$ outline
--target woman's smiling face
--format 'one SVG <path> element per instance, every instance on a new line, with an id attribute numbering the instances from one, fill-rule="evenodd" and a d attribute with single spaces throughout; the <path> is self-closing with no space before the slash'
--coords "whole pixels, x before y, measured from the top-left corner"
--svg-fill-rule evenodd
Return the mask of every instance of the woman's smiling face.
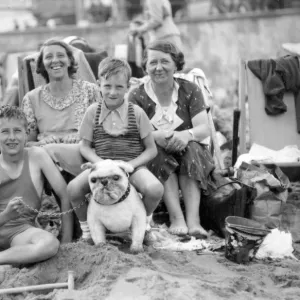
<path id="1" fill-rule="evenodd" d="M 65 48 L 62 47 L 58 45 L 49 45 L 51 46 L 46 46 L 43 50 L 43 63 L 48 74 L 50 82 L 52 80 L 59 80 L 63 78 L 64 76 L 68 76 L 68 67 L 71 65 L 70 60 L 66 52 Z"/>
<path id="2" fill-rule="evenodd" d="M 151 79 L 154 83 L 164 83 L 169 81 L 173 76 L 177 69 L 174 61 L 169 53 L 165 53 L 161 51 L 149 49 L 147 55 L 148 53 L 148 56 L 146 66 L 146 70 L 149 75 Z"/>

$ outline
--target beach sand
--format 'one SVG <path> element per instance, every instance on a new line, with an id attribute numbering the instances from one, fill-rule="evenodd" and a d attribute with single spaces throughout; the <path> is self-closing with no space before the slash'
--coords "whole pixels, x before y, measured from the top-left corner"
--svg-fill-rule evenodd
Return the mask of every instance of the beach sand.
<path id="1" fill-rule="evenodd" d="M 128 252 L 129 244 L 110 244 L 100 247 L 80 242 L 62 246 L 57 255 L 50 260 L 20 269 L 8 266 L 0 266 L 0 288 L 14 287 L 61 282 L 67 282 L 68 270 L 73 270 L 75 274 L 75 291 L 60 289 L 40 292 L 11 295 L 0 295 L 0 300 L 44 300 L 48 299 L 63 300 L 87 300 L 98 299 L 112 300 L 123 299 L 153 300 L 228 299 L 277 299 L 296 300 L 300 299 L 300 262 L 293 260 L 271 261 L 253 261 L 247 265 L 239 265 L 226 259 L 223 252 L 199 255 L 195 252 L 172 252 L 168 250 L 156 250 L 150 246 L 145 248 L 145 252 L 134 256 Z"/>

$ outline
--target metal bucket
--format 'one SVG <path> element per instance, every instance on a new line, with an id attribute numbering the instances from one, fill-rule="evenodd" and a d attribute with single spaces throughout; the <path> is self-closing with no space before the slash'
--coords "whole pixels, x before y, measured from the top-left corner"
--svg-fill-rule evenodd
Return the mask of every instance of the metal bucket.
<path id="1" fill-rule="evenodd" d="M 239 264 L 244 263 L 248 263 L 254 256 L 264 238 L 270 231 L 263 226 L 259 223 L 255 221 L 240 217 L 230 216 L 225 219 L 225 257 L 230 260 Z"/>

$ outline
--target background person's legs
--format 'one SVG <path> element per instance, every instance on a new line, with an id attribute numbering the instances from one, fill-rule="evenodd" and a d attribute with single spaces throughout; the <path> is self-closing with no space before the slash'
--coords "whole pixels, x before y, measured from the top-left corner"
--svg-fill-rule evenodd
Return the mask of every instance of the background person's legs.
<path id="1" fill-rule="evenodd" d="M 0 252 L 0 265 L 7 264 L 23 264 L 39 262 L 48 259 L 56 254 L 58 250 L 59 246 L 59 242 L 54 235 L 48 232 L 41 229 L 32 227 L 17 235 L 13 239 L 11 243 L 11 248 Z"/>

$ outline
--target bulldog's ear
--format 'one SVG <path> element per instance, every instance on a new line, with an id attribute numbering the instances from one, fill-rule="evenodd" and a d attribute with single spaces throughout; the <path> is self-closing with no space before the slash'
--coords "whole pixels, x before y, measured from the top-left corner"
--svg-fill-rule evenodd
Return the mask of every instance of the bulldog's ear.
<path id="1" fill-rule="evenodd" d="M 115 163 L 127 173 L 132 173 L 134 170 L 133 166 L 129 163 L 122 161 L 115 161 Z"/>
<path id="2" fill-rule="evenodd" d="M 81 167 L 82 170 L 85 170 L 93 168 L 94 164 L 90 163 L 92 162 L 88 162 L 81 165 Z"/>

